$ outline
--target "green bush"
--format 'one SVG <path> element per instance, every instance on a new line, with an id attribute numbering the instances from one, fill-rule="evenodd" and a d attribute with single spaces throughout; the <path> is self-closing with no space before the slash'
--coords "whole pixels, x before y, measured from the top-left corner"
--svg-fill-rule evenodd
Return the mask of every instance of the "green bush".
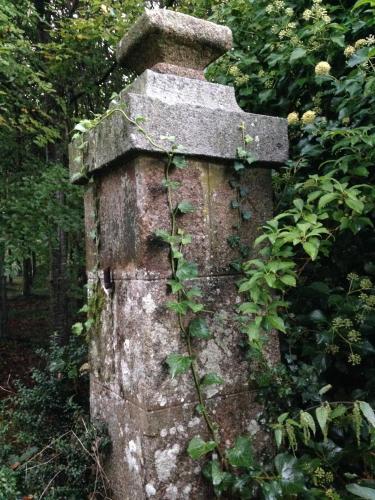
<path id="1" fill-rule="evenodd" d="M 87 347 L 75 336 L 66 347 L 61 347 L 53 340 L 48 351 L 39 351 L 44 363 L 44 369 L 33 369 L 31 386 L 18 383 L 16 395 L 2 403 L 0 417 L 0 499 L 9 500 L 17 497 L 17 490 L 24 495 L 32 495 L 37 498 L 43 493 L 43 497 L 51 500 L 65 498 L 81 500 L 95 494 L 97 498 L 104 498 L 108 492 L 108 485 L 100 464 L 102 455 L 109 443 L 105 429 L 90 423 L 88 413 L 88 385 L 87 374 L 79 373 L 87 355 Z"/>
<path id="2" fill-rule="evenodd" d="M 206 475 L 211 481 L 217 494 L 238 498 L 345 498 L 375 498 L 374 369 L 375 338 L 375 244 L 374 228 L 375 208 L 374 170 L 375 160 L 375 73 L 374 2 L 339 1 L 229 0 L 225 2 L 188 2 L 186 10 L 231 26 L 234 36 L 234 49 L 208 70 L 209 79 L 235 87 L 239 103 L 247 111 L 287 117 L 290 129 L 290 161 L 273 175 L 276 207 L 275 217 L 265 224 L 257 243 L 262 258 L 243 261 L 244 278 L 238 284 L 245 302 L 238 308 L 243 332 L 248 341 L 249 357 L 261 367 L 254 375 L 265 410 L 262 421 L 274 434 L 279 453 L 274 459 L 266 458 L 263 466 L 253 457 L 250 439 L 242 437 L 227 454 L 226 461 L 212 461 L 207 464 Z M 281 333 L 282 364 L 270 367 L 264 353 L 269 331 L 274 329 Z M 234 184 L 245 202 L 246 191 L 241 195 L 241 172 L 248 167 L 245 151 L 253 138 L 247 137 L 239 151 Z M 245 255 L 242 245 L 233 236 L 230 241 Z"/>

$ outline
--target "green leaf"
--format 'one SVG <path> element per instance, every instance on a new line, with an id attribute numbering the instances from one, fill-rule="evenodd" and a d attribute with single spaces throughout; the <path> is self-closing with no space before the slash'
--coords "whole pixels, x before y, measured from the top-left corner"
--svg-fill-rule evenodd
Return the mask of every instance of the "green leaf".
<path id="1" fill-rule="evenodd" d="M 283 437 L 283 432 L 282 428 L 279 428 L 279 427 L 274 430 L 274 434 L 277 447 L 277 448 L 281 448 L 280 447 L 282 443 Z"/>
<path id="2" fill-rule="evenodd" d="M 310 240 L 304 243 L 303 244 L 303 248 L 313 261 L 315 260 L 318 254 L 319 247 L 319 243 L 320 242 L 316 243 L 316 240 L 310 239 Z"/>
<path id="3" fill-rule="evenodd" d="M 375 500 L 375 489 L 361 486 L 357 484 L 353 483 L 351 484 L 346 485 L 346 489 L 351 493 L 356 496 L 363 499 L 371 500 Z"/>
<path id="4" fill-rule="evenodd" d="M 224 380 L 220 376 L 215 373 L 207 373 L 203 378 L 200 383 L 201 386 L 204 387 L 212 385 L 220 385 L 224 383 Z"/>
<path id="5" fill-rule="evenodd" d="M 296 285 L 296 279 L 293 275 L 287 274 L 279 277 L 280 281 L 288 286 L 295 287 Z"/>
<path id="6" fill-rule="evenodd" d="M 332 193 L 328 193 L 320 197 L 318 204 L 318 208 L 323 208 L 327 205 L 334 200 L 338 198 L 338 193 L 334 192 Z"/>
<path id="7" fill-rule="evenodd" d="M 265 317 L 270 326 L 275 329 L 284 333 L 286 333 L 286 329 L 285 324 L 283 320 L 280 316 L 274 315 L 268 315 Z"/>
<path id="8" fill-rule="evenodd" d="M 305 57 L 306 53 L 306 50 L 300 47 L 294 49 L 290 56 L 289 61 L 289 63 L 293 63 L 293 62 L 302 58 Z"/>
<path id="9" fill-rule="evenodd" d="M 186 314 L 188 310 L 188 306 L 186 302 L 184 301 L 168 301 L 166 304 L 167 308 L 170 310 L 175 312 L 175 313 L 184 315 Z"/>
<path id="10" fill-rule="evenodd" d="M 234 163 L 234 167 L 235 171 L 238 171 L 236 172 L 243 170 L 245 167 L 243 163 L 243 162 L 236 160 Z"/>
<path id="11" fill-rule="evenodd" d="M 185 156 L 181 155 L 174 155 L 173 160 L 172 158 L 172 163 L 175 167 L 179 169 L 183 169 L 187 167 L 187 162 Z"/>
<path id="12" fill-rule="evenodd" d="M 175 280 L 170 280 L 169 279 L 168 284 L 171 288 L 172 293 L 175 294 L 183 289 L 183 287 L 181 283 Z"/>
<path id="13" fill-rule="evenodd" d="M 185 373 L 189 370 L 192 362 L 192 358 L 188 356 L 184 356 L 177 353 L 173 353 L 168 356 L 166 360 L 166 364 L 168 365 L 170 374 L 173 379 L 178 375 Z"/>
<path id="14" fill-rule="evenodd" d="M 228 462 L 234 467 L 250 468 L 253 464 L 254 460 L 251 441 L 248 437 L 241 436 L 236 439 L 234 447 L 226 451 Z"/>
<path id="15" fill-rule="evenodd" d="M 176 277 L 181 281 L 183 281 L 195 278 L 198 276 L 198 269 L 196 264 L 191 262 L 189 262 L 183 259 L 182 259 L 180 260 L 179 260 L 176 273 Z"/>
<path id="16" fill-rule="evenodd" d="M 238 307 L 238 311 L 242 313 L 243 314 L 256 314 L 259 310 L 259 306 L 254 303 L 250 302 L 244 302 Z"/>
<path id="17" fill-rule="evenodd" d="M 195 211 L 195 207 L 188 201 L 184 200 L 178 204 L 177 209 L 179 212 L 183 214 L 192 213 Z"/>
<path id="18" fill-rule="evenodd" d="M 212 335 L 207 326 L 207 325 L 206 321 L 202 318 L 195 318 L 190 322 L 189 327 L 189 334 L 193 337 L 206 340 L 212 338 Z"/>
<path id="19" fill-rule="evenodd" d="M 189 307 L 192 312 L 196 313 L 200 312 L 204 310 L 204 305 L 200 303 L 189 300 L 185 301 L 185 302 L 188 308 Z"/>
<path id="20" fill-rule="evenodd" d="M 353 7 L 353 10 L 358 8 L 367 4 L 370 4 L 371 7 L 374 7 L 375 5 L 375 0 L 358 0 Z"/>
<path id="21" fill-rule="evenodd" d="M 79 124 L 76 124 L 73 130 L 76 130 L 82 133 L 86 132 L 87 130 L 87 128 L 81 123 L 77 123 Z"/>
<path id="22" fill-rule="evenodd" d="M 188 446 L 187 451 L 189 455 L 192 459 L 196 460 L 202 457 L 211 451 L 213 451 L 217 446 L 215 441 L 210 441 L 206 442 L 199 437 L 194 437 L 190 442 Z"/>
<path id="23" fill-rule="evenodd" d="M 345 46 L 345 36 L 343 35 L 339 35 L 341 36 L 331 36 L 331 41 L 338 46 L 342 48 L 346 47 Z"/>
<path id="24" fill-rule="evenodd" d="M 81 335 L 84 329 L 83 324 L 81 322 L 77 322 L 72 326 L 72 330 L 73 334 L 77 335 L 77 336 Z"/>
<path id="25" fill-rule="evenodd" d="M 358 213 L 362 213 L 364 209 L 364 203 L 361 201 L 357 199 L 353 199 L 347 198 L 345 201 L 346 205 L 350 207 L 353 210 Z"/>
<path id="26" fill-rule="evenodd" d="M 368 422 L 372 427 L 375 427 L 375 414 L 372 408 L 367 402 L 363 401 L 359 401 L 359 406 L 362 413 Z"/>
<path id="27" fill-rule="evenodd" d="M 319 390 L 319 395 L 321 395 L 321 396 L 328 392 L 328 391 L 332 389 L 332 385 L 330 384 L 328 384 L 326 385 Z"/>
<path id="28" fill-rule="evenodd" d="M 252 212 L 248 210 L 243 210 L 245 211 L 241 211 L 241 215 L 243 220 L 246 221 L 250 220 L 252 217 Z"/>
<path id="29" fill-rule="evenodd" d="M 301 415 L 301 421 L 304 420 L 315 436 L 316 431 L 316 427 L 314 419 L 310 413 L 302 411 L 300 415 Z"/>
<path id="30" fill-rule="evenodd" d="M 328 407 L 324 405 L 317 408 L 315 414 L 316 412 L 316 417 L 323 434 L 326 440 L 328 426 L 327 428 L 329 414 L 330 412 Z"/>

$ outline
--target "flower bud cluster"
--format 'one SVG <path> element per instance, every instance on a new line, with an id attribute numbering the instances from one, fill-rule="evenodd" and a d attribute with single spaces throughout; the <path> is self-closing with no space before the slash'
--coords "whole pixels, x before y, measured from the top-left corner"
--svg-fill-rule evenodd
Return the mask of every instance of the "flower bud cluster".
<path id="1" fill-rule="evenodd" d="M 331 22 L 331 19 L 327 12 L 327 9 L 323 7 L 320 5 L 322 0 L 313 0 L 313 4 L 311 8 L 312 9 L 307 9 L 303 12 L 302 16 L 304 20 L 309 21 L 311 20 L 322 21 L 327 24 Z"/>

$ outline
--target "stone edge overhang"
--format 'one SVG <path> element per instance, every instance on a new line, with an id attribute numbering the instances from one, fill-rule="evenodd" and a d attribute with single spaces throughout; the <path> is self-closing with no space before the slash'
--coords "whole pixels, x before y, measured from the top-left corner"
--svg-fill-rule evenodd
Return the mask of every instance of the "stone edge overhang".
<path id="1" fill-rule="evenodd" d="M 196 18 L 186 14 L 164 9 L 153 10 L 146 9 L 142 16 L 135 23 L 121 40 L 117 48 L 116 57 L 118 64 L 128 66 L 128 60 L 133 57 L 136 52 L 143 54 L 152 48 L 148 46 L 148 40 L 151 35 L 156 34 L 163 38 L 164 43 L 168 39 L 170 44 L 174 41 L 177 45 L 185 45 L 193 47 L 210 47 L 215 50 L 217 57 L 229 50 L 233 44 L 233 38 L 231 30 L 226 26 L 216 24 L 206 20 Z M 211 58 L 207 60 L 202 56 L 202 68 L 211 62 Z M 162 61 L 154 60 L 155 64 Z"/>
<path id="2" fill-rule="evenodd" d="M 144 118 L 142 126 L 153 140 L 168 148 L 171 144 L 159 137 L 174 135 L 176 144 L 181 146 L 185 156 L 220 161 L 232 161 L 236 159 L 236 151 L 239 146 L 243 146 L 242 131 L 241 126 L 244 125 L 246 134 L 252 137 L 253 141 L 245 147 L 253 153 L 257 161 L 255 165 L 274 168 L 284 163 L 288 158 L 288 129 L 287 120 L 282 118 L 248 113 L 241 111 L 233 111 L 183 104 L 166 105 L 165 103 L 147 96 L 130 93 L 122 97 L 127 115 L 133 120 Z M 149 142 L 145 136 L 118 111 L 115 111 L 97 126 L 69 145 L 69 159 L 71 183 L 85 183 L 90 175 L 112 165 L 125 161 L 128 157 L 143 153 L 163 155 L 162 151 Z M 79 149 L 82 139 L 85 144 L 84 148 Z"/>

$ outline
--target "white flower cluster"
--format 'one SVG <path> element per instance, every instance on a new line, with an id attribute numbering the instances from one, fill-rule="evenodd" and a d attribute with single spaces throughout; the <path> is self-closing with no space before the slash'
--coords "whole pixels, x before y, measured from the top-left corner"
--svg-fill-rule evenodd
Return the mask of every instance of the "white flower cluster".
<path id="1" fill-rule="evenodd" d="M 294 111 L 288 114 L 287 119 L 288 123 L 290 126 L 297 125 L 301 123 L 304 125 L 312 124 L 315 120 L 317 116 L 316 112 L 312 110 L 308 110 L 303 114 L 301 118 L 300 118 L 298 113 Z"/>
<path id="2" fill-rule="evenodd" d="M 322 76 L 329 75 L 331 68 L 330 64 L 326 61 L 320 61 L 315 67 L 315 74 L 318 76 Z"/>
<path id="3" fill-rule="evenodd" d="M 304 20 L 308 21 L 312 19 L 313 20 L 323 21 L 327 24 L 331 22 L 331 18 L 330 17 L 327 13 L 327 9 L 320 5 L 322 1 L 323 0 L 313 0 L 313 4 L 311 8 L 312 9 L 307 9 L 303 12 L 302 16 Z"/>
<path id="4" fill-rule="evenodd" d="M 344 53 L 344 55 L 348 58 L 349 58 L 358 50 L 362 48 L 367 46 L 369 47 L 373 45 L 375 45 L 375 37 L 374 35 L 370 35 L 365 39 L 360 39 L 355 42 L 354 45 L 349 45 L 345 48 Z"/>
<path id="5" fill-rule="evenodd" d="M 286 7 L 285 2 L 282 0 L 276 0 L 269 4 L 268 4 L 265 10 L 267 14 L 280 13 L 284 12 L 287 16 L 291 17 L 292 16 L 294 12 L 292 8 L 288 7 Z"/>

